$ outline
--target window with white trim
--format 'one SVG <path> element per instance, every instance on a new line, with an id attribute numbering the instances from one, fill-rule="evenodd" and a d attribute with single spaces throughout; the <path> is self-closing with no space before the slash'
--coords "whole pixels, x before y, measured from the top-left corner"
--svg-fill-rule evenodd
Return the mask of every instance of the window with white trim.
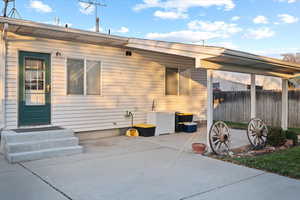
<path id="1" fill-rule="evenodd" d="M 165 95 L 177 95 L 186 96 L 190 95 L 191 86 L 190 85 L 190 81 L 191 73 L 190 69 L 170 68 L 167 67 L 165 71 Z"/>
<path id="2" fill-rule="evenodd" d="M 67 94 L 70 95 L 101 95 L 101 63 L 100 61 L 90 60 L 78 59 L 68 58 L 67 61 Z"/>

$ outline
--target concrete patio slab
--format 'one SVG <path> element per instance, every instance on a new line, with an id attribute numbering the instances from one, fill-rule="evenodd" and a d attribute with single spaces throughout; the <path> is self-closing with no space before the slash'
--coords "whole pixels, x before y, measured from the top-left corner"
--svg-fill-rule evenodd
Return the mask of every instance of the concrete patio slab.
<path id="1" fill-rule="evenodd" d="M 7 200 L 42 200 L 68 200 L 66 198 L 55 190 L 32 174 L 25 170 L 19 166 L 19 168 L 15 168 L 12 172 L 11 170 L 5 171 L 0 172 L 0 199 Z"/>
<path id="2" fill-rule="evenodd" d="M 203 193 L 198 193 L 183 199 L 196 200 L 217 200 L 221 199 L 240 200 L 266 199 L 279 200 L 288 199 L 292 200 L 299 199 L 300 195 L 300 185 L 298 180 L 293 179 L 289 179 L 285 177 L 268 173 L 266 173 L 259 176 L 245 180 L 237 184 L 230 185 Z"/>
<path id="3" fill-rule="evenodd" d="M 10 164 L 7 162 L 2 154 L 0 154 L 0 174 L 3 173 L 11 172 L 14 171 L 19 170 L 22 168 L 18 165 L 14 164 L 15 165 Z"/>
<path id="4" fill-rule="evenodd" d="M 158 149 L 118 156 L 88 160 L 84 162 L 76 162 L 67 164 L 48 167 L 35 167 L 31 165 L 31 170 L 43 177 L 49 182 L 59 188 L 67 194 L 73 199 L 80 200 L 119 199 L 129 199 L 133 200 L 148 199 L 178 199 L 195 193 L 209 190 L 224 185 L 229 184 L 261 174 L 262 172 L 255 170 L 242 167 L 196 155 L 190 154 L 178 155 L 178 152 L 172 149 L 164 148 L 158 148 Z"/>
<path id="5" fill-rule="evenodd" d="M 22 163 L 27 169 L 17 165 L 9 165 L 15 167 L 15 171 L 0 172 L 0 194 L 4 194 L 5 199 L 16 199 L 22 195 L 22 200 L 48 199 L 54 200 L 67 198 L 74 200 L 118 200 L 122 199 L 139 200 L 158 199 L 156 200 L 197 199 L 251 199 L 261 200 L 268 199 L 280 199 L 278 197 L 286 197 L 281 199 L 295 199 L 294 197 L 300 195 L 300 181 L 229 163 L 190 153 L 189 144 L 184 149 L 182 144 L 188 144 L 189 134 L 178 134 L 158 137 L 146 138 L 139 138 L 115 137 L 96 140 L 82 140 L 80 144 L 85 146 L 86 152 L 80 155 L 26 162 Z M 33 188 L 38 188 L 34 192 Z M 3 181 L 9 179 L 9 182 Z M 17 186 L 16 190 L 12 189 Z M 4 160 L 0 159 L 0 163 Z"/>

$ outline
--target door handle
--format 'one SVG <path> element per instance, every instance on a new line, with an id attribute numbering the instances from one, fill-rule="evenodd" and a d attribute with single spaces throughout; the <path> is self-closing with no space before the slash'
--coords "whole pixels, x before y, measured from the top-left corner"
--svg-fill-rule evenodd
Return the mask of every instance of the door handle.
<path id="1" fill-rule="evenodd" d="M 47 84 L 46 89 L 46 93 L 50 93 L 51 87 L 51 85 L 49 84 Z"/>

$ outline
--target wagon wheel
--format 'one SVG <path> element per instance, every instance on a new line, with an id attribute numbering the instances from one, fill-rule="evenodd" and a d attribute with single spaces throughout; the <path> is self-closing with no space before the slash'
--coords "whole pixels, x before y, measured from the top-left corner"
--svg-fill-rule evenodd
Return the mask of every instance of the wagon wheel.
<path id="1" fill-rule="evenodd" d="M 219 121 L 215 123 L 214 123 L 210 129 L 209 136 L 209 142 L 213 152 L 218 155 L 225 155 L 229 153 L 231 141 L 230 138 L 230 131 L 228 127 L 224 122 L 220 121 Z"/>
<path id="2" fill-rule="evenodd" d="M 267 141 L 268 129 L 266 125 L 261 119 L 256 118 L 254 119 L 253 119 L 249 122 L 247 132 L 248 139 L 251 145 L 256 148 L 261 148 L 265 146 Z"/>

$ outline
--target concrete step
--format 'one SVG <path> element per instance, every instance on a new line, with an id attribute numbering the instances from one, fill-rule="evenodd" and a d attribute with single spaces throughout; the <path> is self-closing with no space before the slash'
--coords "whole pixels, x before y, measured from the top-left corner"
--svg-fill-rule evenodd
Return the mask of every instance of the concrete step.
<path id="1" fill-rule="evenodd" d="M 78 146 L 67 147 L 59 148 L 43 149 L 45 150 L 35 151 L 26 152 L 16 153 L 11 153 L 7 155 L 7 158 L 10 163 L 14 163 L 18 162 L 35 160 L 47 158 L 62 156 L 66 156 L 76 154 L 82 153 L 83 151 L 83 147 L 76 145 Z"/>
<path id="2" fill-rule="evenodd" d="M 47 140 L 40 140 L 31 142 L 11 143 L 7 143 L 6 147 L 6 152 L 9 153 L 16 153 L 33 151 L 37 151 L 46 149 L 57 148 L 66 147 L 77 146 L 79 142 L 79 139 L 75 137 L 68 137 L 64 138 L 55 139 Z"/>
<path id="3" fill-rule="evenodd" d="M 62 129 L 60 130 L 56 130 L 42 131 L 28 132 L 18 133 L 11 131 L 3 131 L 2 133 L 2 137 L 6 137 L 5 138 L 6 143 L 19 143 L 36 141 L 47 140 L 63 138 L 69 137 L 73 137 L 74 135 L 73 131 L 70 129 Z"/>

